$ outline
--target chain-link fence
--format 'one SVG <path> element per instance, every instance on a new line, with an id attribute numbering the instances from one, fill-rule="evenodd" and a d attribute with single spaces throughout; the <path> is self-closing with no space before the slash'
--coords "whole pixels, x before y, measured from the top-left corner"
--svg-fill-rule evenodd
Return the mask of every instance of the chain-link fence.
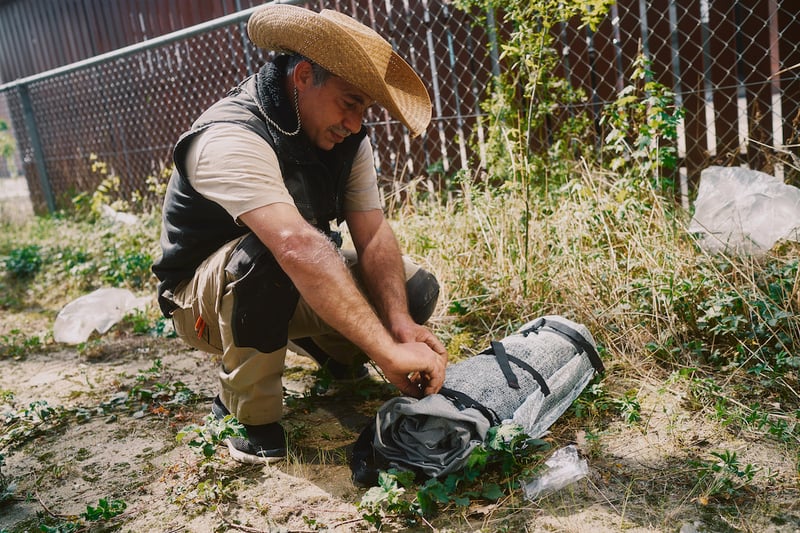
<path id="1" fill-rule="evenodd" d="M 735 0 L 728 2 L 705 0 L 682 2 L 674 0 L 629 0 L 613 6 L 609 17 L 594 34 L 584 29 L 584 39 L 568 30 L 562 35 L 562 43 L 571 49 L 565 59 L 565 72 L 569 74 L 568 59 L 585 67 L 577 83 L 590 88 L 593 101 L 601 103 L 615 97 L 627 82 L 626 74 L 633 58 L 639 51 L 651 60 L 655 80 L 676 92 L 676 103 L 685 110 L 685 119 L 678 133 L 678 151 L 684 170 L 694 177 L 709 164 L 744 165 L 781 176 L 788 171 L 795 182 L 800 169 L 798 127 L 800 123 L 800 41 L 794 37 L 800 32 L 800 12 L 797 2 L 790 0 Z"/>
<path id="2" fill-rule="evenodd" d="M 627 84 L 630 66 L 640 50 L 652 59 L 656 80 L 674 89 L 687 114 L 678 140 L 684 173 L 692 177 L 710 163 L 743 164 L 777 173 L 796 166 L 800 95 L 800 41 L 792 37 L 800 31 L 800 17 L 790 0 L 725 1 L 625 0 L 612 7 L 611 15 L 593 32 L 574 21 L 565 21 L 554 41 L 563 51 L 559 75 L 586 90 L 591 108 L 597 112 Z M 121 177 L 123 194 L 144 189 L 144 179 L 170 163 L 170 151 L 177 137 L 207 107 L 270 58 L 250 44 L 243 31 L 249 9 L 167 38 L 155 38 L 134 49 L 43 76 L 34 76 L 0 88 L 0 113 L 6 104 L 18 141 L 18 152 L 37 209 L 52 208 L 78 191 L 92 190 L 103 177 L 90 169 L 92 153 Z M 483 164 L 480 104 L 494 75 L 502 69 L 494 28 L 503 25 L 502 14 L 482 13 L 479 19 L 456 9 L 447 0 L 355 0 L 347 4 L 323 0 L 307 6 L 313 9 L 332 8 L 352 15 L 385 35 L 427 83 L 433 102 L 433 120 L 425 134 L 412 140 L 405 129 L 378 107 L 369 109 L 367 119 L 382 180 L 401 179 L 428 173 L 446 176 L 461 168 L 473 172 Z"/>
<path id="3" fill-rule="evenodd" d="M 62 74 L 23 81 L 5 92 L 35 205 L 52 207 L 77 191 L 91 190 L 103 177 L 90 171 L 92 157 L 107 164 L 121 178 L 123 193 L 143 189 L 143 180 L 170 163 L 170 151 L 179 134 L 207 107 L 270 58 L 246 39 L 244 25 L 250 9 L 238 16 L 226 17 L 226 22 L 157 46 L 157 38 L 142 50 L 80 68 L 69 68 Z M 468 165 L 468 144 L 478 111 L 478 97 L 483 94 L 490 75 L 483 28 L 473 26 L 465 13 L 455 11 L 444 2 L 423 2 L 361 3 L 352 10 L 340 9 L 371 25 L 390 40 L 429 85 L 434 106 L 434 121 L 425 135 L 412 140 L 404 128 L 376 106 L 368 111 L 367 121 L 376 151 L 376 165 L 382 177 L 415 176 L 432 167 L 448 172 L 455 162 L 460 168 Z M 321 4 L 313 9 L 341 7 Z"/>

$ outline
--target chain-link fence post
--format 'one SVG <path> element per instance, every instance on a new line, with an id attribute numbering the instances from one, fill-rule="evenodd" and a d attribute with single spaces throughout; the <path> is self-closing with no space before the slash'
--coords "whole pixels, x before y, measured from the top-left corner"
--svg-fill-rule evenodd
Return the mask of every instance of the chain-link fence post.
<path id="1" fill-rule="evenodd" d="M 29 137 L 29 141 L 40 182 L 47 206 L 49 212 L 53 213 L 56 209 L 56 205 L 49 178 L 47 173 L 44 153 L 27 85 L 21 84 L 17 89 L 20 98 L 25 126 Z M 18 146 L 22 145 L 18 138 Z"/>

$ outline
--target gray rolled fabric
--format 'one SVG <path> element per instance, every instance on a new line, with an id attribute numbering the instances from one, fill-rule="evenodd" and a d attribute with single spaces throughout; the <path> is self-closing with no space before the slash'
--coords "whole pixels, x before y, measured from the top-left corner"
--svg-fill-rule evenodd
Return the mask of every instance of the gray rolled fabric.
<path id="1" fill-rule="evenodd" d="M 396 461 L 399 466 L 411 466 L 421 470 L 431 478 L 454 471 L 465 463 L 473 449 L 482 442 L 490 426 L 489 422 L 478 410 L 471 408 L 460 410 L 446 397 L 435 393 L 420 400 L 409 397 L 397 397 L 386 402 L 381 408 L 377 416 L 377 428 L 374 445 L 389 461 Z"/>
<path id="2" fill-rule="evenodd" d="M 489 350 L 448 367 L 442 392 L 419 400 L 406 397 L 390 399 L 377 411 L 374 450 L 394 467 L 418 470 L 430 477 L 439 477 L 461 469 L 474 448 L 483 443 L 489 427 L 503 423 L 520 424 L 531 438 L 537 438 L 545 434 L 551 425 L 562 415 L 593 377 L 595 371 L 602 372 L 602 364 L 597 356 L 595 341 L 586 327 L 559 316 L 545 316 L 525 324 L 520 330 L 496 343 Z"/>

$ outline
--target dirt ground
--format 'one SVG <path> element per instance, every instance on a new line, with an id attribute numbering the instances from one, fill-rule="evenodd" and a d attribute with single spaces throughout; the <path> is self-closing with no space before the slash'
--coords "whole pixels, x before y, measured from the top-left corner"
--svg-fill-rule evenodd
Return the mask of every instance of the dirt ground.
<path id="1" fill-rule="evenodd" d="M 26 180 L 22 177 L 15 177 L 13 178 L 0 178 L 0 220 L 12 222 L 21 222 L 33 216 L 33 209 Z"/>
<path id="2" fill-rule="evenodd" d="M 246 466 L 233 462 L 221 447 L 212 474 L 200 470 L 200 457 L 184 444 L 176 443 L 176 435 L 186 424 L 201 424 L 215 393 L 215 365 L 208 356 L 186 347 L 177 339 L 136 336 L 114 330 L 82 349 L 52 344 L 18 359 L 0 357 L 0 413 L 17 411 L 36 401 L 46 400 L 49 406 L 84 407 L 92 413 L 82 424 L 72 419 L 22 441 L 22 445 L 0 450 L 5 458 L 2 474 L 16 483 L 15 498 L 0 504 L 0 531 L 39 531 L 40 523 L 54 524 L 81 513 L 102 498 L 123 500 L 128 508 L 111 522 L 111 530 L 139 532 L 286 531 L 369 531 L 356 506 L 366 490 L 352 485 L 347 454 L 358 434 L 382 402 L 394 393 L 375 376 L 371 385 L 360 385 L 358 390 L 333 390 L 321 397 L 302 396 L 313 386 L 315 365 L 309 360 L 291 354 L 287 361 L 285 424 L 290 435 L 290 458 L 272 466 Z M 680 385 L 666 385 L 655 378 L 652 385 L 639 391 L 643 421 L 636 425 L 614 422 L 599 435 L 586 434 L 580 419 L 567 417 L 557 422 L 550 437 L 555 447 L 575 441 L 589 461 L 590 475 L 553 495 L 532 503 L 517 491 L 496 502 L 477 500 L 467 508 L 449 508 L 430 520 L 430 526 L 408 528 L 395 521 L 386 530 L 494 531 L 669 531 L 687 533 L 706 531 L 800 531 L 800 502 L 796 465 L 797 449 L 722 431 L 705 416 L 687 409 Z M 720 449 L 736 450 L 741 463 L 759 465 L 761 474 L 729 500 L 704 501 L 694 473 L 686 470 L 686 460 Z M 122 391 L 129 391 L 158 359 L 163 364 L 153 380 L 164 385 L 180 381 L 205 400 L 164 410 L 152 409 L 135 415 L 122 411 L 98 413 L 96 408 Z M 8 335 L 14 325 L 45 334 L 51 326 L 44 313 L 33 317 L 4 313 L 0 335 Z M 610 362 L 607 379 L 625 379 Z"/>

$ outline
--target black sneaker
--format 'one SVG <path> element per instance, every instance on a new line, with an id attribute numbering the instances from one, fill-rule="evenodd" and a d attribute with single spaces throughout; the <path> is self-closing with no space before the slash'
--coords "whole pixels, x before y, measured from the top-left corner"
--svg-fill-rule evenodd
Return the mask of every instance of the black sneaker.
<path id="1" fill-rule="evenodd" d="M 248 464 L 269 463 L 277 462 L 283 459 L 287 453 L 285 431 L 279 422 L 260 425 L 251 425 L 243 424 L 247 433 L 247 439 L 235 437 L 229 438 L 225 440 L 232 458 L 239 462 Z M 218 396 L 214 399 L 211 410 L 216 419 L 221 419 L 230 414 L 229 410 L 225 407 Z"/>
<path id="2" fill-rule="evenodd" d="M 298 354 L 313 358 L 322 368 L 326 368 L 335 382 L 344 383 L 354 383 L 366 379 L 369 375 L 369 369 L 363 364 L 347 365 L 339 362 L 332 358 L 326 353 L 309 337 L 290 340 L 291 348 Z"/>

